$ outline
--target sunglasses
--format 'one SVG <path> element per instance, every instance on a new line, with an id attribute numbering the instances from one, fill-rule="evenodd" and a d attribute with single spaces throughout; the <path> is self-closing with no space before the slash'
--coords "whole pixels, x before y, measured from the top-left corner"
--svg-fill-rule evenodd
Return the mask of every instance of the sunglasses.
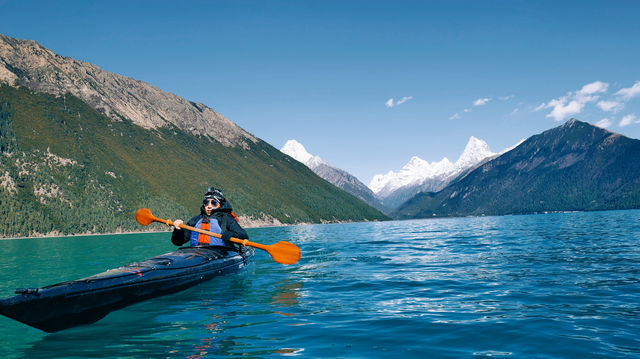
<path id="1" fill-rule="evenodd" d="M 203 205 L 212 205 L 214 206 L 221 203 L 218 200 L 214 199 L 206 199 L 204 200 L 203 201 Z"/>

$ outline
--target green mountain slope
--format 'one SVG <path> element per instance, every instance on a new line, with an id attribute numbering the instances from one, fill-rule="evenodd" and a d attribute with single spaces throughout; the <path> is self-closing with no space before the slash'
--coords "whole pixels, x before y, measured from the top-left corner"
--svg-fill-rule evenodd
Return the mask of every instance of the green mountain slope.
<path id="1" fill-rule="evenodd" d="M 529 213 L 552 211 L 579 211 L 640 208 L 640 140 L 633 139 L 572 119 L 563 125 L 531 137 L 514 149 L 493 160 L 482 165 L 457 182 L 437 193 L 421 193 L 405 203 L 393 215 L 398 218 L 419 218 L 439 216 L 494 215 Z"/>
<path id="2" fill-rule="evenodd" d="M 23 87 L 16 88 L 2 84 L 0 88 L 0 211 L 4 220 L 0 222 L 0 236 L 24 236 L 51 233 L 67 234 L 71 233 L 127 231 L 141 229 L 132 216 L 138 207 L 148 207 L 160 218 L 184 218 L 198 212 L 204 188 L 213 185 L 222 188 L 234 207 L 234 211 L 246 222 L 263 220 L 269 223 L 290 223 L 375 220 L 387 219 L 383 214 L 361 201 L 321 179 L 305 166 L 260 140 L 249 143 L 248 148 L 224 146 L 208 136 L 194 135 L 171 126 L 147 130 L 125 119 L 113 121 L 72 95 L 57 96 L 33 92 Z"/>

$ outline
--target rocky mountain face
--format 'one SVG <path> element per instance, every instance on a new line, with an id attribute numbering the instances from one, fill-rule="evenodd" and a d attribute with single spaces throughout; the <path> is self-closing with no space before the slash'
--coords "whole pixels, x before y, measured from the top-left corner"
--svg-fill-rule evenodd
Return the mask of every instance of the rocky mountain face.
<path id="1" fill-rule="evenodd" d="M 318 156 L 310 155 L 302 144 L 294 140 L 288 140 L 281 149 L 282 152 L 290 156 L 300 162 L 304 164 L 320 177 L 351 194 L 364 201 L 375 208 L 384 212 L 389 211 L 374 194 L 370 189 L 354 176 L 347 172 L 341 169 L 335 168 Z"/>
<path id="2" fill-rule="evenodd" d="M 531 213 L 554 211 L 577 211 L 640 208 L 640 140 L 632 139 L 580 121 L 573 119 L 560 126 L 529 138 L 512 150 L 481 165 L 456 182 L 438 192 L 420 193 L 401 206 L 393 215 L 398 218 L 420 218 L 438 216 L 494 215 Z"/>
<path id="3" fill-rule="evenodd" d="M 399 172 L 389 171 L 386 175 L 375 175 L 369 186 L 375 194 L 387 207 L 396 208 L 419 192 L 435 192 L 441 190 L 461 175 L 478 165 L 498 155 L 497 153 L 492 152 L 486 142 L 471 136 L 463 152 L 454 164 L 446 158 L 438 162 L 431 163 L 414 156 Z"/>
<path id="4" fill-rule="evenodd" d="M 111 119 L 118 121 L 126 119 L 145 129 L 174 126 L 183 131 L 197 135 L 207 136 L 226 146 L 241 146 L 248 149 L 248 144 L 257 142 L 255 137 L 205 105 L 188 101 L 144 82 L 105 71 L 92 64 L 57 55 L 34 41 L 14 39 L 0 34 L 0 81 L 12 85 L 20 84 L 34 91 L 57 95 L 72 94 Z"/>

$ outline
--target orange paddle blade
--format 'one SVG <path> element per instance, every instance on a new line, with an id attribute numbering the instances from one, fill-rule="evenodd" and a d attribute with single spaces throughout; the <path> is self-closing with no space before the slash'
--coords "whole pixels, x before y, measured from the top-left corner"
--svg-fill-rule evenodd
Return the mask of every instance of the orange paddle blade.
<path id="1" fill-rule="evenodd" d="M 155 218 L 149 209 L 145 208 L 141 208 L 139 209 L 138 209 L 135 215 L 136 219 L 136 221 L 140 224 L 144 226 L 146 226 L 152 223 L 155 219 Z"/>
<path id="2" fill-rule="evenodd" d="M 289 242 L 284 241 L 280 241 L 272 245 L 267 246 L 267 251 L 276 262 L 283 264 L 293 264 L 298 262 L 301 257 L 301 252 L 299 248 L 294 244 Z"/>

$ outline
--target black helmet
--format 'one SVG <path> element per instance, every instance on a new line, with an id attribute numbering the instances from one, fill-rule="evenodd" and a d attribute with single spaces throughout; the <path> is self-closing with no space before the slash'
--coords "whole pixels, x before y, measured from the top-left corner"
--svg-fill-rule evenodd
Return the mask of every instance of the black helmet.
<path id="1" fill-rule="evenodd" d="M 204 195 L 203 202 L 208 200 L 210 199 L 214 199 L 220 203 L 221 203 L 225 202 L 225 198 L 221 190 L 214 187 L 208 187 L 208 188 Z"/>

